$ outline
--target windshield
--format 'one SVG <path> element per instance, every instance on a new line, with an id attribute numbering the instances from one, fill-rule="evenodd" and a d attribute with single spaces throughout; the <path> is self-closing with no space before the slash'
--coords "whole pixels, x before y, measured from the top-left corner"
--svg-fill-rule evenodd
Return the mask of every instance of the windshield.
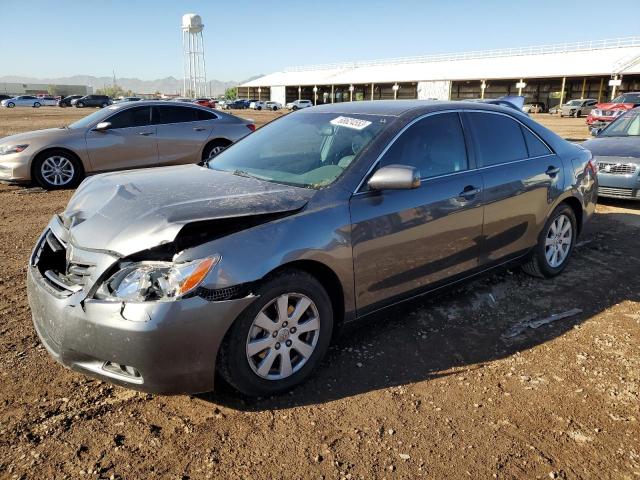
<path id="1" fill-rule="evenodd" d="M 68 129 L 79 129 L 86 128 L 90 126 L 96 122 L 100 121 L 118 108 L 116 106 L 112 106 L 104 109 L 101 109 L 75 122 L 68 125 Z"/>
<path id="2" fill-rule="evenodd" d="M 611 103 L 625 103 L 640 104 L 640 94 L 624 94 L 617 97 L 613 100 L 612 99 Z"/>
<path id="3" fill-rule="evenodd" d="M 599 137 L 617 137 L 640 136 L 640 109 L 636 108 L 623 115 L 610 124 L 609 126 L 600 133 Z"/>
<path id="4" fill-rule="evenodd" d="M 208 163 L 209 168 L 231 172 L 241 175 L 252 176 L 269 181 L 308 188 L 320 188 L 330 185 L 346 170 L 356 157 L 376 136 L 390 120 L 384 116 L 354 114 L 349 116 L 336 113 L 308 113 L 298 112 L 286 116 L 263 127 L 221 153 Z"/>
<path id="5" fill-rule="evenodd" d="M 567 103 L 568 106 L 579 106 L 581 103 L 581 101 L 579 100 L 572 100 Z"/>

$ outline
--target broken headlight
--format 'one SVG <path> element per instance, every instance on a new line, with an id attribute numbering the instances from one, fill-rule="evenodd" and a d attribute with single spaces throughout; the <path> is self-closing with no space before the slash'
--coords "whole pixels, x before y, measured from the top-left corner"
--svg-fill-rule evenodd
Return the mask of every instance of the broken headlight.
<path id="1" fill-rule="evenodd" d="M 111 276 L 96 292 L 96 297 L 107 300 L 136 302 L 153 301 L 173 301 L 194 290 L 204 279 L 209 272 L 220 260 L 220 255 L 209 257 L 184 263 L 162 262 L 142 262 L 129 265 L 121 269 Z"/>

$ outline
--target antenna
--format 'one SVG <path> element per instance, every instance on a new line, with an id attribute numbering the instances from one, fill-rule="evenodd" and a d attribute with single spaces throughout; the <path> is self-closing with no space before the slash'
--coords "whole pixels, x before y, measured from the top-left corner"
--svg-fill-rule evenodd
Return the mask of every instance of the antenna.
<path id="1" fill-rule="evenodd" d="M 183 94 L 185 97 L 190 96 L 204 96 L 206 93 L 206 76 L 203 37 L 202 31 L 204 27 L 200 15 L 190 13 L 182 16 L 182 34 L 184 63 Z"/>

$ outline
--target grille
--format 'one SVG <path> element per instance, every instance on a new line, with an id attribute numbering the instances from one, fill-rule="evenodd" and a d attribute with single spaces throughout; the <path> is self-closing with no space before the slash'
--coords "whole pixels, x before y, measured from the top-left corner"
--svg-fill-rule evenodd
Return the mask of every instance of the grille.
<path id="1" fill-rule="evenodd" d="M 629 197 L 633 197 L 633 190 L 631 189 L 621 188 L 599 187 L 597 192 L 601 195 L 608 196 Z"/>
<path id="2" fill-rule="evenodd" d="M 602 110 L 601 112 L 601 116 L 613 116 L 614 114 L 614 110 Z"/>
<path id="3" fill-rule="evenodd" d="M 638 165 L 630 163 L 628 164 L 614 163 L 603 162 L 599 162 L 598 165 L 600 170 L 604 173 L 625 175 L 630 174 L 634 174 L 636 171 Z"/>
<path id="4" fill-rule="evenodd" d="M 210 289 L 202 287 L 198 287 L 196 290 L 195 295 L 199 296 L 204 299 L 210 301 L 222 301 L 241 297 L 246 293 L 247 289 L 245 285 L 237 285 L 235 286 L 217 289 Z"/>
<path id="5" fill-rule="evenodd" d="M 41 242 L 35 249 L 32 259 L 32 265 L 37 268 L 43 277 L 51 287 L 62 294 L 69 295 L 82 289 L 91 273 L 93 266 L 79 264 L 70 262 L 67 266 L 66 252 L 67 254 L 67 245 L 49 230 L 44 235 Z"/>

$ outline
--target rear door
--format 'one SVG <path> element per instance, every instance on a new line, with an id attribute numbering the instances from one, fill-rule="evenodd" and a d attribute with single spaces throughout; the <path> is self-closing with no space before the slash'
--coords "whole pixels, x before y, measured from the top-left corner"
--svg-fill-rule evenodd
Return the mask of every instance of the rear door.
<path id="1" fill-rule="evenodd" d="M 131 168 L 156 166 L 158 162 L 158 150 L 156 138 L 156 127 L 150 124 L 151 106 L 141 106 L 126 109 L 116 113 L 104 120 L 113 124 L 109 130 L 99 132 L 92 129 L 86 132 L 86 139 L 88 154 L 94 171 L 114 170 Z"/>
<path id="2" fill-rule="evenodd" d="M 175 105 L 158 105 L 153 107 L 153 123 L 157 126 L 158 138 L 159 164 L 164 165 L 196 163 L 202 161 L 202 150 L 213 130 L 217 117 L 215 113 L 187 106 Z"/>
<path id="3" fill-rule="evenodd" d="M 467 111 L 464 116 L 465 124 L 471 132 L 476 157 L 483 179 L 485 200 L 483 234 L 484 240 L 481 264 L 489 264 L 523 254 L 534 245 L 549 212 L 550 206 L 562 192 L 564 183 L 562 162 L 541 139 L 528 128 L 510 115 L 494 112 Z"/>
<path id="4" fill-rule="evenodd" d="M 367 313 L 392 299 L 410 296 L 427 286 L 468 271 L 477 266 L 482 229 L 482 176 L 474 167 L 468 155 L 460 117 L 457 112 L 443 112 L 424 117 L 409 127 L 397 138 L 380 159 L 380 166 L 399 164 L 414 166 L 420 170 L 422 181 L 420 188 L 410 190 L 360 191 L 351 198 L 352 237 L 357 306 L 359 313 Z"/>

